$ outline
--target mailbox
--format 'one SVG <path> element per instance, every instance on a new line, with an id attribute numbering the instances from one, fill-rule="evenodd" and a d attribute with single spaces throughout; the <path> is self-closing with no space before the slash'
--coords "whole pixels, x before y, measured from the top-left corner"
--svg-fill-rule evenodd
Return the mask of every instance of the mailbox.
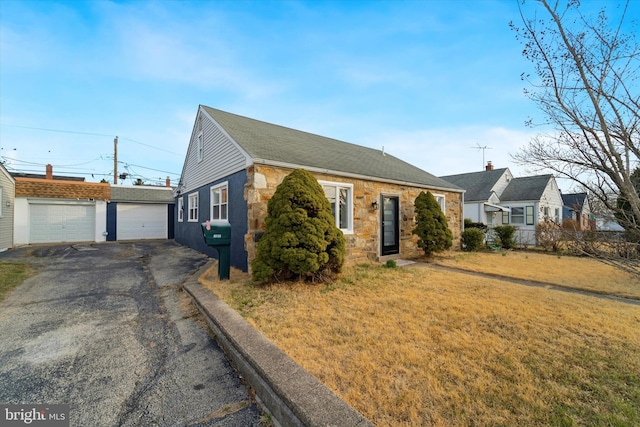
<path id="1" fill-rule="evenodd" d="M 229 279 L 230 271 L 230 254 L 231 232 L 231 227 L 229 221 L 208 221 L 201 224 L 204 240 L 207 245 L 216 248 L 219 256 L 218 263 L 218 275 L 220 280 L 225 280 Z"/>

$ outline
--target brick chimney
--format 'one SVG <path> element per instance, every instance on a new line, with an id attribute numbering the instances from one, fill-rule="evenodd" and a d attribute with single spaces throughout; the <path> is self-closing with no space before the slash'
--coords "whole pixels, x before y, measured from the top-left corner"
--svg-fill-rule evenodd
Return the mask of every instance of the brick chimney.
<path id="1" fill-rule="evenodd" d="M 165 185 L 168 189 L 171 185 L 170 184 L 170 177 L 167 176 Z"/>
<path id="2" fill-rule="evenodd" d="M 493 165 L 491 161 L 488 161 L 485 169 L 486 171 L 490 171 L 494 170 L 494 169 Z"/>
<path id="3" fill-rule="evenodd" d="M 52 166 L 51 164 L 47 164 L 46 167 L 46 179 L 51 180 L 53 180 Z"/>

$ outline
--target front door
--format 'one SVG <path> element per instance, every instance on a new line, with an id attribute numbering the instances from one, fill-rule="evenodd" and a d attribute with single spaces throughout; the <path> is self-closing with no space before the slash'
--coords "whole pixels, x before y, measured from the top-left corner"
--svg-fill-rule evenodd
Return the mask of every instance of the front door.
<path id="1" fill-rule="evenodd" d="M 381 255 L 384 256 L 399 253 L 399 217 L 398 213 L 399 209 L 399 198 L 396 196 L 382 196 L 382 209 L 381 216 L 382 224 Z"/>

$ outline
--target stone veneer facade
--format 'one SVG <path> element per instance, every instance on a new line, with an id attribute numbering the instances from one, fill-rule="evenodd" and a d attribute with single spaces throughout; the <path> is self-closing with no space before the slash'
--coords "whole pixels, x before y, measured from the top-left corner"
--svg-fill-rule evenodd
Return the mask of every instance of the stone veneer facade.
<path id="1" fill-rule="evenodd" d="M 429 189 L 404 185 L 380 182 L 312 172 L 317 180 L 353 184 L 353 234 L 345 234 L 346 250 L 345 264 L 349 265 L 395 258 L 407 259 L 420 257 L 425 254 L 417 245 L 418 238 L 411 233 L 415 226 L 414 201 L 421 191 L 430 191 Z M 248 213 L 248 231 L 244 239 L 249 263 L 256 257 L 257 238 L 265 228 L 265 219 L 267 215 L 267 203 L 274 193 L 276 188 L 292 170 L 285 168 L 260 165 L 253 165 L 247 169 L 247 181 L 244 192 Z M 380 210 L 372 210 L 372 203 L 376 200 L 379 204 L 381 195 L 399 196 L 400 242 L 400 254 L 383 257 L 380 254 Z M 431 193 L 445 196 L 446 217 L 454 238 L 453 247 L 459 247 L 462 223 L 462 193 L 444 191 L 433 189 Z"/>

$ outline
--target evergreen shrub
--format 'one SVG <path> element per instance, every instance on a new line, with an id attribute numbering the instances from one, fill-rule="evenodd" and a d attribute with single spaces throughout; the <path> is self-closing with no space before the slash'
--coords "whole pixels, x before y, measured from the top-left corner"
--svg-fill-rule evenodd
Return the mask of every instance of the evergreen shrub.
<path id="1" fill-rule="evenodd" d="M 429 256 L 436 252 L 441 252 L 451 247 L 453 242 L 452 232 L 448 227 L 447 219 L 440 206 L 433 195 L 429 192 L 423 192 L 419 194 L 414 203 L 417 223 L 413 233 L 419 237 L 418 246 L 424 250 L 426 255 Z"/>
<path id="2" fill-rule="evenodd" d="M 466 251 L 477 251 L 482 249 L 485 245 L 484 241 L 485 235 L 483 231 L 479 228 L 475 228 L 471 228 L 465 229 L 461 236 L 462 249 Z"/>
<path id="3" fill-rule="evenodd" d="M 501 247 L 505 249 L 512 249 L 515 245 L 515 237 L 516 227 L 511 225 L 503 225 L 501 226 L 495 226 L 494 230 L 497 240 Z"/>
<path id="4" fill-rule="evenodd" d="M 313 175 L 304 169 L 296 169 L 289 174 L 277 188 L 267 207 L 266 227 L 257 247 L 257 256 L 252 262 L 252 274 L 255 281 L 263 283 L 288 280 L 301 279 L 312 281 L 328 281 L 340 272 L 344 262 L 345 250 L 345 241 L 342 231 L 336 227 L 330 204 L 321 186 Z"/>

